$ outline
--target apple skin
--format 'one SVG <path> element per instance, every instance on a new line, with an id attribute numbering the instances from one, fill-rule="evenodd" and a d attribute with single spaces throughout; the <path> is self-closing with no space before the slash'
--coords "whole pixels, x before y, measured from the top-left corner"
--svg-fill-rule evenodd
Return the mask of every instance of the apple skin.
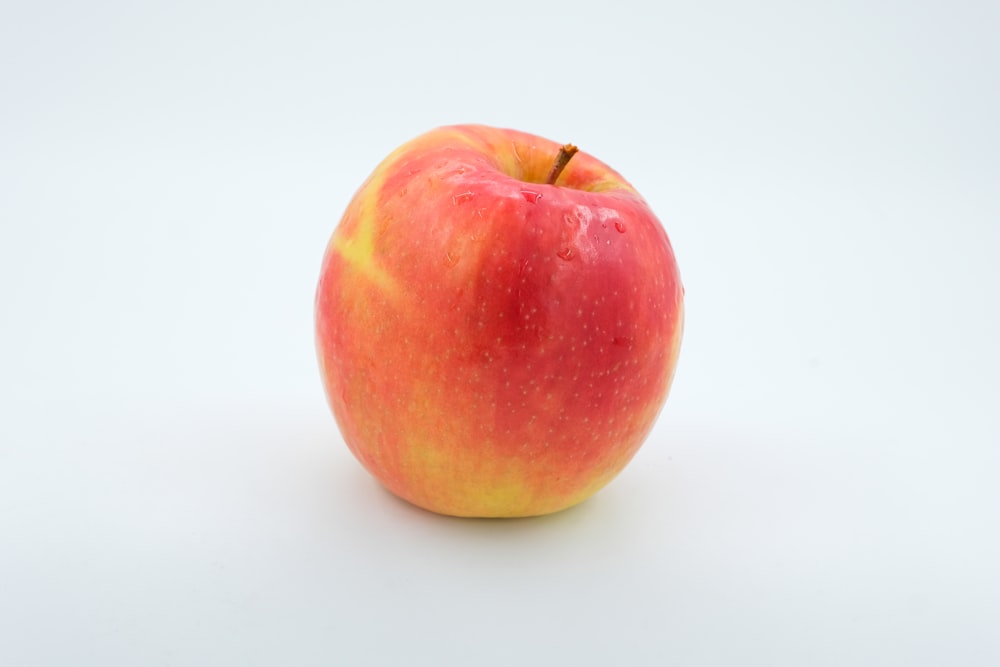
<path id="1" fill-rule="evenodd" d="M 328 400 L 348 447 L 370 473 L 395 494 L 420 507 L 446 515 L 481 517 L 533 516 L 562 510 L 586 499 L 616 476 L 640 448 L 664 404 L 677 362 L 683 326 L 683 289 L 672 248 L 664 229 L 641 196 L 618 173 L 583 151 L 572 158 L 553 186 L 545 182 L 561 145 L 523 132 L 473 125 L 441 127 L 408 142 L 387 157 L 354 195 L 332 237 L 324 257 L 315 301 L 318 357 Z"/>

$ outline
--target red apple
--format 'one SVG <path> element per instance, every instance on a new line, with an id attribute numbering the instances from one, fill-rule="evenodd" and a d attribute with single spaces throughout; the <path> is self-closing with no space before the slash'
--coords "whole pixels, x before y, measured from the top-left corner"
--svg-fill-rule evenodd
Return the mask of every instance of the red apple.
<path id="1" fill-rule="evenodd" d="M 624 178 L 594 157 L 546 139 L 511 130 L 469 125 L 438 128 L 401 146 L 380 164 L 352 199 L 325 252 L 316 298 L 316 330 L 319 361 L 328 399 L 348 447 L 366 468 L 392 492 L 414 504 L 441 514 L 485 517 L 541 515 L 564 509 L 589 497 L 619 473 L 646 439 L 666 398 L 678 356 L 683 321 L 683 290 L 669 238 L 646 202 Z"/>

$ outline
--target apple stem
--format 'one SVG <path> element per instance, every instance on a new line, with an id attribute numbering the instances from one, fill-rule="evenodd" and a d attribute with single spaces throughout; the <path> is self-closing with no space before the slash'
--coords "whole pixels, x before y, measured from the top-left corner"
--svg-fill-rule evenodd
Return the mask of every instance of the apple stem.
<path id="1" fill-rule="evenodd" d="M 572 144 L 566 144 L 561 147 L 554 163 L 548 175 L 546 182 L 547 184 L 554 185 L 556 181 L 573 156 L 578 152 L 578 148 Z"/>

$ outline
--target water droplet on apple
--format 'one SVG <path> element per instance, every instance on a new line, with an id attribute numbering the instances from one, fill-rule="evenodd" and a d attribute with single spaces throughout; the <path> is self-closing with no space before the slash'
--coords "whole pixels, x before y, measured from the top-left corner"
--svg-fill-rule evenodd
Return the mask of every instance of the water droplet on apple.
<path id="1" fill-rule="evenodd" d="M 542 194 L 534 191 L 522 190 L 521 193 L 524 198 L 530 203 L 536 203 L 542 198 Z"/>
<path id="2" fill-rule="evenodd" d="M 572 248 L 566 247 L 558 251 L 557 255 L 559 258 L 567 261 L 571 260 L 574 254 Z"/>
<path id="3" fill-rule="evenodd" d="M 474 193 L 470 191 L 457 194 L 452 197 L 453 204 L 456 205 L 466 202 L 470 200 L 474 197 Z"/>
<path id="4" fill-rule="evenodd" d="M 621 221 L 616 221 L 614 224 L 616 230 L 620 233 L 625 233 L 626 229 L 624 223 Z"/>

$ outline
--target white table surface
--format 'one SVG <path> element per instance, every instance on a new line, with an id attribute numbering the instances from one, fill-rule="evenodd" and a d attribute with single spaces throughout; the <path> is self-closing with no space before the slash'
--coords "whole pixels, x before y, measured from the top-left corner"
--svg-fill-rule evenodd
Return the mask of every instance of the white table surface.
<path id="1" fill-rule="evenodd" d="M 1000 665 L 1000 122 L 997 3 L 620 3 L 351 3 L 9 3 L 0 14 L 0 665 Z M 592 500 L 563 514 L 518 522 L 445 519 L 415 509 L 383 492 L 350 456 L 324 403 L 312 343 L 312 298 L 322 250 L 352 191 L 390 149 L 430 127 L 461 121 L 510 126 L 577 144 L 623 172 L 649 200 L 672 237 L 687 291 L 686 337 L 672 396 L 650 440 L 622 475 Z"/>

